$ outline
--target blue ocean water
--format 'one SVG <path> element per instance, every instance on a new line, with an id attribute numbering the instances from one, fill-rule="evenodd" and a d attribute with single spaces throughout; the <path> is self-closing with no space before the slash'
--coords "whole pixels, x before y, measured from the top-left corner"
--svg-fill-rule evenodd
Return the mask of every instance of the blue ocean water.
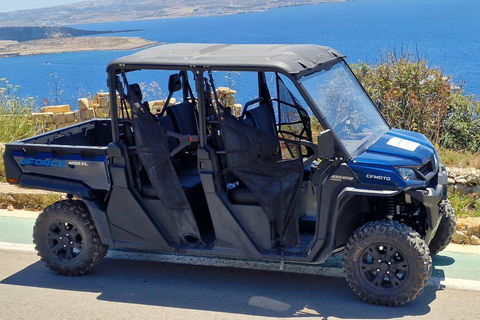
<path id="1" fill-rule="evenodd" d="M 466 91 L 480 96 L 480 18 L 480 0 L 356 0 L 353 1 L 276 9 L 264 12 L 214 17 L 200 17 L 76 25 L 80 28 L 100 30 L 142 29 L 142 31 L 117 34 L 123 36 L 139 36 L 152 40 L 167 42 L 274 43 L 314 43 L 333 47 L 347 55 L 350 64 L 359 60 L 374 63 L 386 48 L 408 48 L 413 51 L 418 50 L 423 57 L 427 57 L 432 65 L 441 67 L 446 73 L 453 75 L 456 82 L 464 82 Z M 8 78 L 11 83 L 21 85 L 20 94 L 24 96 L 34 96 L 40 103 L 45 97 L 54 102 L 56 97 L 62 102 L 76 104 L 76 98 L 98 91 L 107 91 L 105 67 L 110 60 L 135 51 L 69 53 L 0 59 L 0 78 Z M 55 88 L 63 90 L 63 94 L 55 95 Z"/>

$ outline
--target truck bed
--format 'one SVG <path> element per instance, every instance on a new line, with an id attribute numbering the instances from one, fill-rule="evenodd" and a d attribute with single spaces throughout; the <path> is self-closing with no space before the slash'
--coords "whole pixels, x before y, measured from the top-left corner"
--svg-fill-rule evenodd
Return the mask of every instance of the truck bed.
<path id="1" fill-rule="evenodd" d="M 69 193 L 75 195 L 89 197 L 93 191 L 99 190 L 108 191 L 110 187 L 110 181 L 107 163 L 107 146 L 112 140 L 110 119 L 96 119 L 15 142 L 7 144 L 5 148 L 4 158 L 6 171 L 7 181 L 20 186 Z"/>

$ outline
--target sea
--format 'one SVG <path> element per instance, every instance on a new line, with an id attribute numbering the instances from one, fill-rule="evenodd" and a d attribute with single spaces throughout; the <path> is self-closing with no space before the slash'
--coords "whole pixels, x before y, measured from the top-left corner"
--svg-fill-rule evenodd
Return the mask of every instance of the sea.
<path id="1" fill-rule="evenodd" d="M 281 43 L 294 44 L 311 43 L 333 47 L 347 56 L 347 61 L 352 64 L 360 61 L 376 63 L 386 50 L 409 51 L 428 59 L 431 66 L 438 67 L 451 76 L 455 82 L 462 84 L 466 92 L 480 96 L 480 0 L 355 0 L 350 1 L 281 8 L 268 11 L 224 16 L 163 19 L 75 25 L 78 28 L 97 30 L 115 30 L 140 29 L 140 31 L 121 33 L 117 36 L 135 36 L 166 43 L 185 42 L 220 43 Z M 19 86 L 17 94 L 23 97 L 33 97 L 39 105 L 45 103 L 68 103 L 76 106 L 77 99 L 101 91 L 107 91 L 105 70 L 109 61 L 137 50 L 124 51 L 104 51 L 67 53 L 7 58 L 0 58 L 0 78 L 6 78 L 11 84 Z"/>

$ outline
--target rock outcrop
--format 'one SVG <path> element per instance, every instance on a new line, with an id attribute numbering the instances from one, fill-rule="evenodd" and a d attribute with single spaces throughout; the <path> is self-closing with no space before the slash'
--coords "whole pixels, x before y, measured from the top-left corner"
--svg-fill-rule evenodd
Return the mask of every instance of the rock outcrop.
<path id="1" fill-rule="evenodd" d="M 465 194 L 469 194 L 473 193 L 480 194 L 480 170 L 473 168 L 466 168 L 450 167 L 447 168 L 449 176 L 448 177 L 449 186 Z"/>

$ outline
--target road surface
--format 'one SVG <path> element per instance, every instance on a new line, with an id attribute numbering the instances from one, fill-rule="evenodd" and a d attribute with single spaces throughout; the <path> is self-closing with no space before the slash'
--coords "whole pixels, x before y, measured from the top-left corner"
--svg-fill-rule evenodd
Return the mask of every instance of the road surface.
<path id="1" fill-rule="evenodd" d="M 455 251 L 446 251 L 434 259 L 434 277 L 421 296 L 406 306 L 395 308 L 369 305 L 360 300 L 348 286 L 342 275 L 340 259 L 335 257 L 322 267 L 304 267 L 286 266 L 284 271 L 278 271 L 278 264 L 260 264 L 221 259 L 214 261 L 181 257 L 170 258 L 165 255 L 145 254 L 117 251 L 112 251 L 93 273 L 80 277 L 66 277 L 55 274 L 45 267 L 32 250 L 31 237 L 32 218 L 24 218 L 0 216 L 0 319 L 249 319 L 284 319 L 288 318 L 317 319 L 480 319 L 480 249 L 455 247 Z M 191 263 L 204 265 L 187 265 L 178 263 Z"/>

